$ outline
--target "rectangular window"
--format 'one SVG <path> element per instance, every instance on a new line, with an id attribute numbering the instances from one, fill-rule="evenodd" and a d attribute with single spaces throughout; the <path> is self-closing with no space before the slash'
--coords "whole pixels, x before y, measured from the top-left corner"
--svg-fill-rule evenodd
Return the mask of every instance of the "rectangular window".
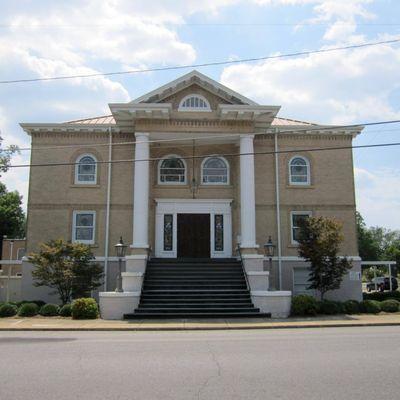
<path id="1" fill-rule="evenodd" d="M 223 215 L 221 214 L 216 214 L 214 217 L 214 251 L 224 251 L 224 226 Z"/>
<path id="2" fill-rule="evenodd" d="M 173 249 L 173 215 L 171 214 L 165 214 L 164 217 L 164 246 L 163 244 L 164 251 L 172 251 Z"/>
<path id="3" fill-rule="evenodd" d="M 72 238 L 73 242 L 78 242 L 86 244 L 93 244 L 95 241 L 95 220 L 96 215 L 95 211 L 74 211 L 73 216 L 73 233 Z"/>
<path id="4" fill-rule="evenodd" d="M 300 231 L 300 222 L 306 218 L 310 217 L 312 213 L 309 211 L 292 211 L 291 214 L 291 240 L 292 244 L 297 244 L 298 242 L 299 235 Z"/>

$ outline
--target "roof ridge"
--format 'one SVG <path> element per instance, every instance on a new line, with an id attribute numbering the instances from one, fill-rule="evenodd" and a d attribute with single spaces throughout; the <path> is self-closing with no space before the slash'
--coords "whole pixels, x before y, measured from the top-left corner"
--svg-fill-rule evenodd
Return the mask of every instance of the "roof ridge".
<path id="1" fill-rule="evenodd" d="M 111 114 L 106 114 L 108 115 L 104 115 L 91 117 L 79 119 L 67 121 L 62 122 L 64 123 L 68 123 L 81 122 L 91 120 L 103 118 L 113 117 L 113 115 Z"/>
<path id="2" fill-rule="evenodd" d="M 306 121 L 299 120 L 291 118 L 282 117 L 276 116 L 274 119 L 284 120 L 293 122 L 297 122 L 302 124 L 317 125 L 318 125 L 318 124 Z"/>

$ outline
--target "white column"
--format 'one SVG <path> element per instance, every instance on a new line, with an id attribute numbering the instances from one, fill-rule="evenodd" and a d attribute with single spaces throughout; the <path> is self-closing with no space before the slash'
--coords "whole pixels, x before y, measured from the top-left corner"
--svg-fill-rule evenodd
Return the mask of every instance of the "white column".
<path id="1" fill-rule="evenodd" d="M 257 247 L 256 242 L 255 210 L 255 192 L 254 169 L 254 148 L 253 143 L 254 135 L 240 135 L 240 155 L 240 168 L 240 187 L 241 209 L 241 247 L 246 248 L 253 248 Z"/>
<path id="2" fill-rule="evenodd" d="M 136 132 L 135 137 L 136 137 L 135 152 L 134 177 L 134 191 L 133 200 L 134 204 L 133 221 L 133 248 L 148 248 L 149 246 L 148 238 L 149 196 L 149 133 Z"/>

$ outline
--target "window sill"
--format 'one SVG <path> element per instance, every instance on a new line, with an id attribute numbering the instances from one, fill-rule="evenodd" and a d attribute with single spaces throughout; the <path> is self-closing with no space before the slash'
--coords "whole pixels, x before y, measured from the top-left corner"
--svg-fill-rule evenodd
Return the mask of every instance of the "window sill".
<path id="1" fill-rule="evenodd" d="M 215 183 L 217 184 L 210 184 L 212 183 L 204 184 L 204 183 L 199 185 L 200 188 L 210 188 L 208 187 L 217 188 L 229 188 L 229 189 L 233 188 L 233 185 L 229 184 L 221 184 Z"/>
<path id="2" fill-rule="evenodd" d="M 71 184 L 70 187 L 73 188 L 100 188 L 101 185 L 97 184 Z"/>
<path id="3" fill-rule="evenodd" d="M 170 189 L 177 188 L 188 188 L 189 186 L 189 185 L 185 183 L 186 184 L 170 184 L 166 183 L 168 184 L 158 184 L 154 185 L 154 188 L 172 188 Z"/>
<path id="4" fill-rule="evenodd" d="M 313 185 L 291 185 L 290 184 L 286 185 L 286 188 L 289 189 L 315 189 L 315 186 Z"/>

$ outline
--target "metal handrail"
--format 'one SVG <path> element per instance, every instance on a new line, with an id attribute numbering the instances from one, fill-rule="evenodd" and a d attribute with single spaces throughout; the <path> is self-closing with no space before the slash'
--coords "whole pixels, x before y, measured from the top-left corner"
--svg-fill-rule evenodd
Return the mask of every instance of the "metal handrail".
<path id="1" fill-rule="evenodd" d="M 250 292 L 250 285 L 248 279 L 248 278 L 244 265 L 244 263 L 240 247 L 240 245 L 238 242 L 237 247 L 237 251 L 239 255 L 240 260 L 243 272 L 245 277 L 246 285 L 247 288 Z"/>

